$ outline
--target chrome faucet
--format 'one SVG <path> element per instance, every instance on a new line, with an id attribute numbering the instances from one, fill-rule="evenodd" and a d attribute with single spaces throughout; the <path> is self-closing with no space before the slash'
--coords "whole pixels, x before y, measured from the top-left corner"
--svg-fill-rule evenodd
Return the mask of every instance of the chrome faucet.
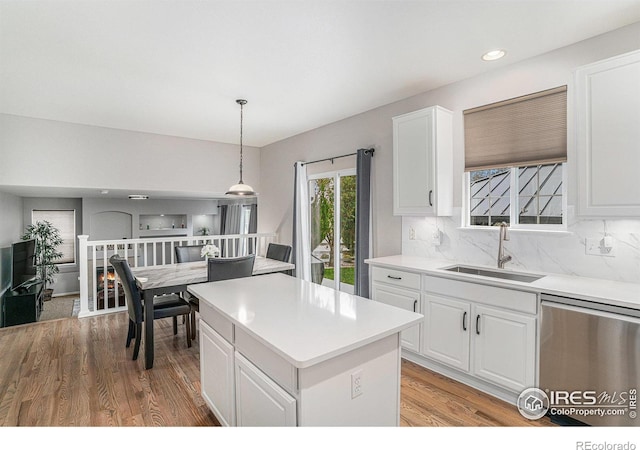
<path id="1" fill-rule="evenodd" d="M 498 225 L 500 226 L 499 235 L 499 244 L 497 262 L 498 268 L 503 269 L 505 263 L 510 261 L 512 258 L 510 255 L 504 256 L 504 247 L 503 242 L 509 240 L 508 233 L 507 234 L 508 226 L 506 222 L 502 222 Z"/>

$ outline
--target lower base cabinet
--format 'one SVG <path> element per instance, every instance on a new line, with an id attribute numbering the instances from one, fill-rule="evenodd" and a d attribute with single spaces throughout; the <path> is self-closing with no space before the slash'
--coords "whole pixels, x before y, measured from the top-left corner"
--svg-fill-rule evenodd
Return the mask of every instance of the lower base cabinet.
<path id="1" fill-rule="evenodd" d="M 521 314 L 500 310 L 475 304 L 474 309 L 473 366 L 473 371 L 475 375 L 509 390 L 519 393 L 528 388 L 534 386 L 535 378 L 536 319 L 532 317 Z"/>
<path id="2" fill-rule="evenodd" d="M 223 426 L 296 426 L 296 400 L 274 382 L 270 378 L 234 349 L 230 343 L 208 325 L 201 320 L 200 325 L 201 378 L 202 396 Z"/>
<path id="3" fill-rule="evenodd" d="M 203 397 L 223 426 L 236 426 L 235 380 L 234 369 L 234 347 L 203 321 L 200 321 L 200 350 L 201 372 L 201 388 Z"/>
<path id="4" fill-rule="evenodd" d="M 235 359 L 236 387 L 236 425 L 241 426 L 296 426 L 296 400 L 281 388 L 250 362 L 240 354 L 236 352 Z"/>
<path id="5" fill-rule="evenodd" d="M 465 372 L 513 392 L 518 393 L 534 385 L 535 377 L 536 321 L 535 317 L 436 295 L 424 294 L 423 299 L 424 320 L 423 331 L 422 354 L 437 361 Z"/>

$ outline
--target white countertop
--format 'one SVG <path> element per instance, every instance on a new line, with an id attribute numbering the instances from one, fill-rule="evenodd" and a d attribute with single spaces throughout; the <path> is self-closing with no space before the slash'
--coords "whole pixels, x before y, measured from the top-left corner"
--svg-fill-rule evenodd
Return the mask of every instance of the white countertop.
<path id="1" fill-rule="evenodd" d="M 516 273 L 544 275 L 544 277 L 532 282 L 522 282 L 447 271 L 443 269 L 458 264 L 454 261 L 430 259 L 423 257 L 399 255 L 391 256 L 368 259 L 364 261 L 371 265 L 414 271 L 436 276 L 463 281 L 471 281 L 482 284 L 501 287 L 508 287 L 531 292 L 552 294 L 636 309 L 640 309 L 640 284 L 600 279 L 540 272 L 512 271 Z M 495 270 L 500 270 L 495 267 L 468 264 L 464 263 L 459 265 L 477 267 Z M 504 271 L 511 271 L 505 267 Z"/>
<path id="2" fill-rule="evenodd" d="M 210 305 L 218 312 L 298 368 L 308 367 L 396 333 L 420 322 L 422 315 L 315 284 L 282 274 L 272 274 L 253 277 L 206 283 L 189 286 L 188 291 Z"/>

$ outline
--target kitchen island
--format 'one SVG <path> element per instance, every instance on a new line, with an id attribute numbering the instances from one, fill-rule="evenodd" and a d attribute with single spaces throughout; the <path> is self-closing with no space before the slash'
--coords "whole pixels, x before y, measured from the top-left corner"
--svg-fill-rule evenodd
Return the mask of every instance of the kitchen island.
<path id="1" fill-rule="evenodd" d="M 282 274 L 273 274 L 189 286 L 188 291 L 200 299 L 200 354 L 202 395 L 220 422 L 230 426 L 395 426 L 399 424 L 400 400 L 400 332 L 420 322 L 422 315 L 308 282 Z"/>

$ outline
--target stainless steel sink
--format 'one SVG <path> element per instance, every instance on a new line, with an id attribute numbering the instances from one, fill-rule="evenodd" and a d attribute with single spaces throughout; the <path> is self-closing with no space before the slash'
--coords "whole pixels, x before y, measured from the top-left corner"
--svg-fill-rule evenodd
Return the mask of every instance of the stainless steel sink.
<path id="1" fill-rule="evenodd" d="M 534 275 L 526 274 L 503 270 L 495 270 L 465 266 L 457 265 L 443 269 L 452 272 L 468 274 L 487 277 L 504 279 L 528 283 L 538 280 L 544 277 L 543 275 Z"/>

